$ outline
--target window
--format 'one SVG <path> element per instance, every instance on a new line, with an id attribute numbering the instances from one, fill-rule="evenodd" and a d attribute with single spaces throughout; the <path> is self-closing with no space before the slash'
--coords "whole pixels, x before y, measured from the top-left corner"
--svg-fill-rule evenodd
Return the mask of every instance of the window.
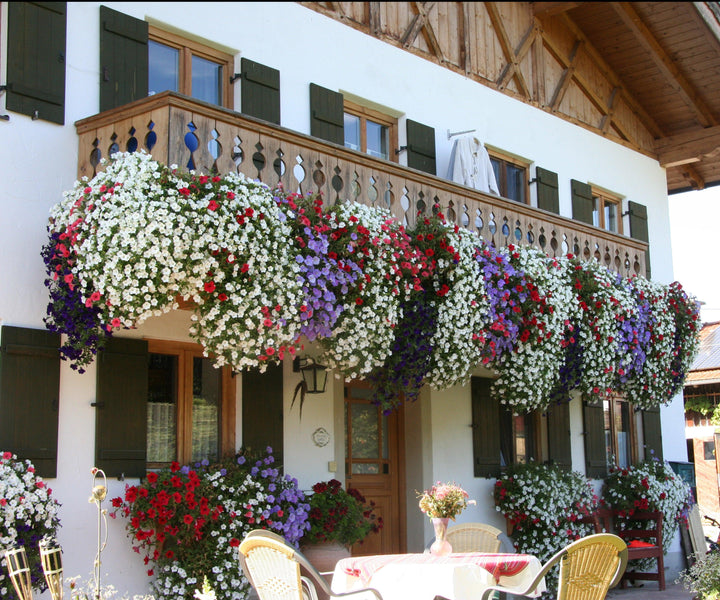
<path id="1" fill-rule="evenodd" d="M 510 156 L 488 148 L 488 152 L 493 168 L 500 195 L 505 198 L 525 204 L 528 202 L 528 164 L 520 160 Z"/>
<path id="2" fill-rule="evenodd" d="M 393 149 L 397 147 L 397 124 L 396 120 L 380 112 L 345 100 L 344 105 L 344 145 L 349 148 L 363 152 L 375 157 L 387 160 L 396 160 Z"/>
<path id="3" fill-rule="evenodd" d="M 538 436 L 541 418 L 540 414 L 536 412 L 523 415 L 515 415 L 511 411 L 501 407 L 500 426 L 501 456 L 501 465 L 504 467 L 511 464 L 523 464 L 532 460 L 536 461 L 540 459 L 538 444 Z"/>
<path id="4" fill-rule="evenodd" d="M 232 106 L 231 88 L 229 78 L 233 71 L 233 57 L 221 51 L 150 26 L 148 33 L 148 91 L 150 95 L 167 90 L 175 91 L 210 103 L 228 107 Z"/>
<path id="5" fill-rule="evenodd" d="M 224 449 L 222 423 L 235 420 L 227 415 L 234 405 L 232 387 L 228 369 L 214 369 L 212 358 L 203 357 L 200 345 L 169 342 L 150 341 L 148 345 L 147 448 L 147 462 L 149 467 L 158 467 L 176 460 L 183 465 L 205 459 L 212 461 L 220 457 Z"/>
<path id="6" fill-rule="evenodd" d="M 472 416 L 474 473 L 476 477 L 498 477 L 507 466 L 520 463 L 549 461 L 569 470 L 571 466 L 571 445 L 568 403 L 558 404 L 548 408 L 545 412 L 537 411 L 522 415 L 514 415 L 512 411 L 501 404 L 492 394 L 492 380 L 484 377 L 471 377 L 471 404 Z"/>
<path id="7" fill-rule="evenodd" d="M 636 441 L 636 429 L 630 404 L 625 400 L 617 396 L 609 395 L 603 399 L 604 424 L 606 452 L 607 459 L 620 467 L 627 467 L 637 462 Z"/>
<path id="8" fill-rule="evenodd" d="M 606 192 L 592 188 L 593 212 L 593 225 L 611 232 L 622 234 L 622 222 L 621 199 Z"/>

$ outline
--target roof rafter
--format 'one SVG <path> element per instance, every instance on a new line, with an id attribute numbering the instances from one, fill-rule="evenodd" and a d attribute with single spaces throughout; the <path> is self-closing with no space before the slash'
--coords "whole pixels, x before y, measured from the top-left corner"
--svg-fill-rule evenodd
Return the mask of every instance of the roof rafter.
<path id="1" fill-rule="evenodd" d="M 717 151 L 720 147 L 720 124 L 712 127 L 685 132 L 662 138 L 656 141 L 655 147 L 661 166 L 668 167 L 697 162 L 704 156 Z"/>
<path id="2" fill-rule="evenodd" d="M 671 86 L 679 92 L 688 106 L 694 113 L 700 124 L 705 127 L 718 124 L 712 113 L 698 93 L 680 71 L 676 63 L 664 50 L 650 30 L 644 23 L 635 9 L 630 2 L 609 2 L 611 6 L 622 21 L 630 30 L 638 41 L 649 53 L 651 58 Z"/>

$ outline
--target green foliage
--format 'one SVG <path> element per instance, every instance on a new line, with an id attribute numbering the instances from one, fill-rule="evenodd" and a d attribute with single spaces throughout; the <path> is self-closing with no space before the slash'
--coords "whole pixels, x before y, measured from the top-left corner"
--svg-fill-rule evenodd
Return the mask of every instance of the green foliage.
<path id="1" fill-rule="evenodd" d="M 377 517 L 373 512 L 374 502 L 367 504 L 365 499 L 358 490 L 351 488 L 344 490 L 339 480 L 333 479 L 327 482 L 316 483 L 313 487 L 313 493 L 309 499 L 310 508 L 308 516 L 310 527 L 301 540 L 302 544 L 311 544 L 321 542 L 337 542 L 348 547 L 365 539 L 368 534 L 379 531 L 383 525 L 382 517 Z"/>
<path id="2" fill-rule="evenodd" d="M 685 399 L 685 410 L 697 412 L 706 417 L 714 413 L 716 406 L 707 396 L 699 396 L 697 397 L 690 397 Z"/>
<path id="3" fill-rule="evenodd" d="M 720 552 L 713 551 L 705 555 L 696 555 L 696 562 L 688 569 L 680 573 L 677 582 L 682 584 L 687 589 L 696 594 L 697 600 L 720 600 Z"/>

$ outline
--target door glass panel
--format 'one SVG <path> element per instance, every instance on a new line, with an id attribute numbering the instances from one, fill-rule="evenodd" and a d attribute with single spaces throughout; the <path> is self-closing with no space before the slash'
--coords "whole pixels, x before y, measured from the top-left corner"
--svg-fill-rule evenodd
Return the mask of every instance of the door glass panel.
<path id="1" fill-rule="evenodd" d="M 369 120 L 367 122 L 367 153 L 378 158 L 389 159 L 388 148 L 389 132 L 387 127 Z"/>
<path id="2" fill-rule="evenodd" d="M 175 460 L 177 454 L 176 423 L 178 368 L 178 357 L 170 355 L 150 354 L 149 363 L 147 426 L 147 459 L 148 463 L 161 462 L 170 462 Z"/>
<path id="3" fill-rule="evenodd" d="M 350 474 L 377 474 L 381 472 L 380 449 L 381 436 L 379 414 L 378 408 L 368 402 L 349 402 L 351 437 L 349 447 L 349 459 L 351 463 Z M 371 391 L 360 388 L 356 388 L 352 390 L 354 396 L 368 394 Z M 383 453 L 387 453 L 386 446 L 383 444 Z"/>
<path id="4" fill-rule="evenodd" d="M 355 150 L 361 150 L 360 145 L 360 120 L 357 116 L 346 113 L 344 115 L 344 146 Z"/>
<path id="5" fill-rule="evenodd" d="M 192 461 L 198 461 L 204 459 L 211 461 L 216 460 L 219 456 L 219 430 L 222 380 L 220 370 L 214 368 L 211 359 L 199 357 L 193 357 L 193 396 L 192 419 Z"/>
<path id="6" fill-rule="evenodd" d="M 192 97 L 211 103 L 220 105 L 222 97 L 222 77 L 223 67 L 215 62 L 193 55 L 192 60 Z"/>
<path id="7" fill-rule="evenodd" d="M 179 50 L 163 44 L 150 40 L 148 43 L 148 84 L 149 96 L 167 90 L 178 92 L 179 90 Z"/>

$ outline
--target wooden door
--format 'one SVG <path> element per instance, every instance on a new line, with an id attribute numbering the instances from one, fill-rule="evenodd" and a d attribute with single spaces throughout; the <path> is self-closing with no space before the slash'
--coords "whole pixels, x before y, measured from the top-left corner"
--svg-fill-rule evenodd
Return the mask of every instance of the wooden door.
<path id="1" fill-rule="evenodd" d="M 361 382 L 353 382 L 345 385 L 346 486 L 358 489 L 365 497 L 368 502 L 375 502 L 375 514 L 383 518 L 383 526 L 379 533 L 368 536 L 363 543 L 354 545 L 351 553 L 355 556 L 406 552 L 404 485 L 404 457 L 401 450 L 402 428 L 401 409 L 385 416 L 370 400 L 371 391 L 369 386 Z"/>

